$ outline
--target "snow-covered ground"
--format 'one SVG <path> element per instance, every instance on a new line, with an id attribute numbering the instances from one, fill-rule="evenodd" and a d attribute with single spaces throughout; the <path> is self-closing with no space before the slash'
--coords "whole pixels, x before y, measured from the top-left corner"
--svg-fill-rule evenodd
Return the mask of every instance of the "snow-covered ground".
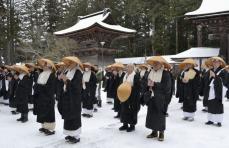
<path id="1" fill-rule="evenodd" d="M 202 112 L 202 102 L 198 101 L 198 110 L 194 122 L 182 121 L 182 112 L 176 98 L 174 98 L 169 108 L 169 112 L 170 116 L 167 119 L 167 129 L 165 133 L 165 142 L 160 142 L 155 139 L 146 139 L 146 137 L 151 131 L 145 128 L 146 107 L 142 108 L 139 114 L 138 123 L 135 131 L 131 133 L 121 132 L 117 129 L 121 126 L 119 120 L 113 118 L 116 114 L 111 110 L 112 106 L 104 103 L 102 108 L 96 113 L 95 113 L 93 118 L 89 119 L 82 118 L 82 122 L 83 126 L 82 129 L 81 142 L 73 145 L 65 143 L 63 132 L 62 133 L 63 121 L 56 109 L 56 134 L 52 136 L 46 136 L 38 132 L 40 125 L 36 122 L 36 118 L 30 111 L 29 116 L 29 122 L 23 124 L 16 121 L 19 115 L 11 115 L 9 106 L 0 105 L 0 148 L 119 148 L 144 148 L 148 147 L 163 148 L 192 148 L 196 147 L 205 148 L 229 148 L 229 138 L 228 134 L 229 130 L 229 102 L 224 102 L 225 110 L 223 126 L 221 128 L 213 126 L 203 125 L 207 120 L 207 114 Z M 103 93 L 103 99 L 105 99 L 105 94 Z"/>

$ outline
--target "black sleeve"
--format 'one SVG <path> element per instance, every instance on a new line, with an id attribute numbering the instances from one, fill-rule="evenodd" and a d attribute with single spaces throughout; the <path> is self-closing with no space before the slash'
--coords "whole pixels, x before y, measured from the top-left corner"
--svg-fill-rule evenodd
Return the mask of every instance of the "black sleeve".
<path id="1" fill-rule="evenodd" d="M 170 76 L 168 72 L 167 71 L 163 71 L 162 80 L 160 83 L 155 82 L 154 85 L 153 89 L 161 90 L 161 91 L 165 93 L 163 94 L 170 94 L 171 88 L 171 84 L 172 84 Z"/>

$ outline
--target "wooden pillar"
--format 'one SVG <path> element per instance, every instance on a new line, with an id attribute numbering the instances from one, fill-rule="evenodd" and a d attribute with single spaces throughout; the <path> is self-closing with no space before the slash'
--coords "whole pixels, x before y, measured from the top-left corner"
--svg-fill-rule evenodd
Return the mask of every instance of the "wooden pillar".
<path id="1" fill-rule="evenodd" d="M 227 46 L 226 55 L 227 55 L 225 60 L 226 60 L 227 63 L 229 63 L 229 34 L 227 34 Z"/>
<path id="2" fill-rule="evenodd" d="M 202 27 L 204 26 L 200 25 L 195 26 L 197 27 L 197 45 L 198 47 L 202 47 L 203 46 L 202 41 Z"/>
<path id="3" fill-rule="evenodd" d="M 228 60 L 228 34 L 227 34 L 225 29 L 224 28 L 220 28 L 220 54 L 227 62 Z"/>

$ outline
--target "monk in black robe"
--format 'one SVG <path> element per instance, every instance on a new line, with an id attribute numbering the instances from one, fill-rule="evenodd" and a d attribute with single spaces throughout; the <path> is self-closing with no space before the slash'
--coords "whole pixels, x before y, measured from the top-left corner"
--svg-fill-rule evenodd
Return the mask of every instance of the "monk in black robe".
<path id="1" fill-rule="evenodd" d="M 29 77 L 30 87 L 29 102 L 29 110 L 31 110 L 31 112 L 34 108 L 34 90 L 33 88 L 37 81 L 39 73 L 38 74 L 37 67 L 32 63 L 28 63 L 24 65 L 29 68 L 29 73 L 30 71 Z"/>
<path id="2" fill-rule="evenodd" d="M 194 118 L 196 110 L 196 104 L 199 97 L 199 91 L 200 79 L 198 70 L 197 70 L 194 68 L 196 65 L 195 61 L 192 59 L 186 59 L 179 65 L 182 70 L 183 68 L 184 72 L 182 77 L 181 77 L 183 88 L 184 100 L 183 101 L 183 120 L 192 121 L 194 121 Z"/>
<path id="3" fill-rule="evenodd" d="M 137 123 L 137 115 L 140 108 L 140 91 L 139 74 L 136 74 L 134 70 L 134 66 L 132 65 L 127 65 L 127 72 L 123 79 L 123 82 L 127 82 L 131 84 L 132 88 L 130 96 L 127 101 L 121 103 L 121 107 L 120 118 L 122 124 L 123 122 L 123 126 L 120 127 L 119 130 L 122 131 L 126 130 L 127 132 L 131 132 L 135 130 L 135 126 Z"/>
<path id="4" fill-rule="evenodd" d="M 173 93 L 175 89 L 175 80 L 172 73 L 171 69 L 167 69 L 168 72 L 171 80 L 171 84 L 170 91 L 166 96 L 166 105 L 165 103 L 166 107 L 166 110 L 165 108 L 166 112 L 166 117 L 170 116 L 169 115 L 168 112 L 168 108 L 170 103 L 172 99 Z"/>
<path id="5" fill-rule="evenodd" d="M 114 90 L 112 83 L 113 83 L 112 80 L 112 74 L 113 76 L 112 71 L 111 69 L 108 69 L 105 75 L 106 81 L 106 85 L 105 90 L 107 93 L 107 103 L 109 104 L 113 104 L 113 101 L 115 96 L 113 95 L 115 95 L 113 90 Z"/>
<path id="6" fill-rule="evenodd" d="M 114 90 L 115 94 L 114 103 L 114 111 L 118 113 L 117 114 L 114 118 L 120 118 L 121 104 L 120 100 L 118 98 L 117 94 L 117 90 L 120 85 L 121 84 L 122 84 L 124 76 L 125 76 L 125 73 L 123 72 L 123 68 L 116 68 L 115 70 L 114 68 L 113 74 L 114 74 L 116 78 L 114 82 Z"/>
<path id="7" fill-rule="evenodd" d="M 64 134 L 68 136 L 65 137 L 66 142 L 75 143 L 80 142 L 81 124 L 81 112 L 82 84 L 82 76 L 83 78 L 82 69 L 82 65 L 78 64 L 80 61 L 74 57 L 66 57 L 62 60 L 67 61 L 65 66 L 68 66 L 66 75 L 62 74 L 60 77 L 64 83 L 63 92 L 62 98 L 61 96 L 60 99 L 59 103 L 61 103 L 60 106 L 61 111 L 60 112 L 64 121 Z"/>
<path id="8" fill-rule="evenodd" d="M 144 100 L 144 95 L 147 90 L 148 78 L 149 71 L 147 71 L 148 69 L 147 65 L 143 64 L 141 65 L 139 65 L 140 73 L 139 71 L 140 79 L 140 103 L 143 105 L 145 105 Z"/>
<path id="9" fill-rule="evenodd" d="M 15 115 L 16 114 L 18 114 L 18 111 L 17 113 L 15 109 L 16 107 L 15 96 L 16 90 L 18 83 L 19 79 L 18 81 L 18 75 L 20 74 L 13 72 L 11 80 L 9 83 L 9 106 L 15 110 L 12 110 L 11 113 Z"/>
<path id="10" fill-rule="evenodd" d="M 83 108 L 83 112 L 82 116 L 89 118 L 93 117 L 93 107 L 96 93 L 96 89 L 97 85 L 96 86 L 97 81 L 95 73 L 90 69 L 92 69 L 92 65 L 89 63 L 84 63 L 85 71 L 83 75 L 83 87 L 82 96 Z"/>
<path id="11" fill-rule="evenodd" d="M 207 106 L 208 101 L 209 93 L 210 86 L 209 88 L 210 71 L 213 67 L 211 65 L 207 64 L 207 61 L 209 60 L 205 61 L 205 66 L 206 66 L 204 71 L 202 73 L 202 80 L 201 84 L 202 83 L 201 85 L 203 93 L 202 96 L 203 94 L 203 105 L 204 109 L 202 109 L 203 112 L 207 112 L 208 108 L 207 109 L 208 104 Z"/>
<path id="12" fill-rule="evenodd" d="M 153 61 L 149 63 L 153 66 L 153 67 L 148 76 L 148 91 L 145 95 L 146 98 L 144 100 L 148 107 L 146 121 L 146 127 L 152 130 L 152 133 L 147 136 L 147 138 L 158 138 L 159 142 L 164 140 L 164 132 L 166 128 L 166 97 L 170 94 L 171 88 L 171 79 L 170 75 L 168 71 L 164 70 L 165 65 L 170 65 L 166 63 L 165 63 L 161 56 L 159 58 L 155 56 L 148 60 Z"/>
<path id="13" fill-rule="evenodd" d="M 179 100 L 178 102 L 182 104 L 183 106 L 184 96 L 184 89 L 183 91 L 184 87 L 183 85 L 185 84 L 182 82 L 182 78 L 184 77 L 184 70 L 183 70 L 178 74 L 176 84 L 177 87 L 176 90 L 176 98 L 180 99 Z M 183 108 L 182 106 L 181 108 Z"/>
<path id="14" fill-rule="evenodd" d="M 28 106 L 29 90 L 30 89 L 29 84 L 29 75 L 28 77 L 29 72 L 27 68 L 28 67 L 22 66 L 17 66 L 18 68 L 19 76 L 19 80 L 16 91 L 15 96 L 17 97 L 15 98 L 16 102 L 17 112 L 21 113 L 21 117 L 16 121 L 22 121 L 20 122 L 24 123 L 28 121 L 28 111 L 29 113 Z"/>
<path id="15" fill-rule="evenodd" d="M 46 61 L 44 61 L 41 66 L 42 66 L 43 72 L 40 73 L 36 83 L 34 87 L 34 97 L 35 103 L 34 101 L 36 108 L 35 115 L 37 115 L 37 121 L 39 124 L 40 122 L 42 127 L 38 130 L 41 132 L 45 134 L 46 135 L 51 135 L 55 134 L 55 130 L 54 132 L 55 126 L 55 100 L 54 96 L 55 88 L 55 76 L 54 69 L 55 69 L 54 65 L 50 60 L 49 63 Z"/>
<path id="16" fill-rule="evenodd" d="M 59 101 L 63 100 L 61 98 L 63 94 L 63 91 L 64 83 L 60 77 L 62 74 L 66 75 L 67 73 L 65 64 L 62 62 L 59 63 L 55 65 L 57 69 L 56 74 L 56 81 L 55 85 L 56 83 L 55 94 L 55 98 L 57 102 L 57 106 L 58 110 L 60 113 L 61 115 L 61 104 L 63 104 Z"/>
<path id="17" fill-rule="evenodd" d="M 222 68 L 225 67 L 225 62 L 219 57 L 214 57 L 210 59 L 212 60 L 213 69 L 210 71 L 209 78 L 210 78 L 208 82 L 209 86 L 209 94 L 207 106 L 208 106 L 208 122 L 206 122 L 207 125 L 211 125 L 215 123 L 219 127 L 223 126 L 222 125 L 223 115 L 224 111 L 223 100 L 224 96 L 223 95 L 223 87 L 227 85 L 229 82 L 227 82 L 226 75 L 226 71 Z"/>

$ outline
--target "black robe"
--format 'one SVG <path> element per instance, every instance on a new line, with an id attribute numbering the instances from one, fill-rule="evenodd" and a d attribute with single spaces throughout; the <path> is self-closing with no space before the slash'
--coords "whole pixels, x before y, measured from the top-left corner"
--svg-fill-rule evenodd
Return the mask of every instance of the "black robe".
<path id="1" fill-rule="evenodd" d="M 166 108 L 166 114 L 168 110 L 168 107 L 172 99 L 173 94 L 175 87 L 175 79 L 173 77 L 172 72 L 168 71 L 170 77 L 171 83 L 170 91 L 166 96 L 166 104 L 165 102 Z"/>
<path id="2" fill-rule="evenodd" d="M 80 70 L 76 70 L 72 80 L 67 80 L 66 83 L 66 89 L 67 90 L 63 91 L 62 97 L 60 97 L 59 103 L 59 109 L 63 119 L 64 119 L 64 129 L 67 130 L 76 130 L 80 128 L 81 126 L 81 105 L 82 87 L 82 73 Z"/>
<path id="3" fill-rule="evenodd" d="M 196 103 L 199 97 L 199 89 L 200 81 L 199 72 L 195 69 L 193 69 L 196 73 L 195 77 L 192 79 L 187 82 L 189 83 L 183 83 L 182 81 L 183 85 L 183 92 L 184 96 L 183 105 L 183 110 L 184 112 L 193 113 L 196 111 Z M 190 69 L 186 70 L 187 71 Z"/>
<path id="4" fill-rule="evenodd" d="M 179 103 L 183 103 L 184 99 L 184 83 L 182 81 L 183 76 L 184 78 L 184 74 L 182 71 L 177 77 L 177 83 L 176 87 L 177 85 L 176 94 L 176 98 L 179 98 L 179 102 L 178 100 Z"/>
<path id="5" fill-rule="evenodd" d="M 63 81 L 58 79 L 58 78 L 62 73 L 61 72 L 57 72 L 56 75 L 56 89 L 55 87 L 56 100 L 59 101 L 61 96 L 63 93 L 63 87 L 64 85 Z"/>
<path id="6" fill-rule="evenodd" d="M 226 96 L 229 101 L 229 72 L 226 73 L 226 78 L 228 83 L 226 85 L 227 89 Z"/>
<path id="7" fill-rule="evenodd" d="M 203 97 L 203 106 L 206 107 L 207 107 L 208 99 L 209 95 L 209 91 L 210 87 L 209 86 L 209 82 L 210 70 L 209 70 L 205 72 L 204 71 L 202 78 L 202 83 Z"/>
<path id="8" fill-rule="evenodd" d="M 140 108 L 140 85 L 139 81 L 140 79 L 139 74 L 135 74 L 134 79 L 133 85 L 132 87 L 131 94 L 127 101 L 121 103 L 121 110 L 120 114 L 121 118 L 120 118 L 122 123 L 127 124 L 136 125 L 137 123 L 137 115 Z"/>
<path id="9" fill-rule="evenodd" d="M 19 80 L 18 85 L 16 91 L 16 97 L 15 101 L 16 99 L 17 112 L 19 112 L 25 114 L 23 113 L 28 113 L 29 109 L 28 111 L 28 101 L 30 89 L 29 82 L 29 76 L 27 75 L 25 75 L 22 80 Z"/>
<path id="10" fill-rule="evenodd" d="M 148 77 L 149 73 L 148 71 L 145 71 L 144 75 L 143 76 L 143 77 L 140 76 L 140 103 L 143 105 L 145 105 L 144 100 L 144 95 L 147 90 Z M 138 74 L 140 75 L 140 73 Z"/>
<path id="11" fill-rule="evenodd" d="M 15 80 L 13 77 L 12 79 L 9 83 L 9 106 L 12 108 L 16 108 L 16 100 L 15 95 L 19 80 Z"/>
<path id="12" fill-rule="evenodd" d="M 224 113 L 223 100 L 222 92 L 223 86 L 224 84 L 225 86 L 229 84 L 227 84 L 226 73 L 225 71 L 221 71 L 217 76 L 217 74 L 221 69 L 222 68 L 218 68 L 218 70 L 217 68 L 215 72 L 214 70 L 215 76 L 215 78 L 212 78 L 210 79 L 208 84 L 210 84 L 213 79 L 214 87 L 215 95 L 215 99 L 211 100 L 208 100 L 207 107 L 208 105 L 208 113 L 215 114 L 220 114 Z"/>
<path id="13" fill-rule="evenodd" d="M 91 76 L 90 74 L 89 82 L 85 82 L 85 83 L 86 88 L 84 90 L 83 88 L 82 95 L 83 108 L 84 108 L 88 110 L 93 110 L 93 106 L 96 96 L 95 98 L 96 90 L 96 86 L 97 88 L 96 82 L 97 84 L 97 79 L 95 73 L 91 71 Z"/>
<path id="14" fill-rule="evenodd" d="M 114 85 L 115 98 L 114 99 L 114 111 L 120 113 L 121 105 L 121 103 L 119 99 L 118 98 L 117 94 L 117 90 L 120 84 L 122 84 L 123 78 L 125 75 L 124 71 L 120 76 L 118 73 L 114 81 L 114 82 L 113 86 Z"/>
<path id="15" fill-rule="evenodd" d="M 30 73 L 29 79 L 30 85 L 29 83 L 30 87 L 29 102 L 31 104 L 33 104 L 34 101 L 32 92 L 33 86 L 33 84 L 36 84 L 39 74 L 37 73 L 39 72 L 33 71 Z"/>
<path id="16" fill-rule="evenodd" d="M 37 115 L 37 122 L 42 123 L 46 122 L 50 123 L 55 122 L 55 100 L 54 96 L 55 88 L 55 74 L 53 73 L 51 73 L 48 79 L 46 84 L 40 84 L 36 83 L 34 87 L 34 102 L 36 107 L 34 111 L 34 114 Z"/>
<path id="17" fill-rule="evenodd" d="M 115 96 L 114 88 L 113 83 L 112 76 L 114 75 L 110 72 L 109 72 L 105 74 L 107 75 L 106 76 L 107 80 L 106 78 L 107 83 L 106 81 L 106 86 L 107 98 L 114 98 Z"/>
<path id="18" fill-rule="evenodd" d="M 6 83 L 6 76 L 3 76 L 2 81 L 2 87 L 0 92 L 0 96 L 3 96 L 3 99 L 6 100 L 8 99 L 8 90 L 6 90 L 6 86 L 7 88 L 5 81 Z"/>
<path id="19" fill-rule="evenodd" d="M 169 72 L 164 70 L 162 76 L 161 82 L 159 83 L 154 83 L 153 89 L 154 93 L 154 95 L 155 96 L 151 97 L 151 92 L 149 91 L 150 96 L 147 97 L 150 97 L 146 103 L 148 107 L 146 121 L 146 127 L 153 130 L 158 131 L 164 131 L 166 128 L 166 97 L 170 94 L 171 88 L 171 78 Z"/>

